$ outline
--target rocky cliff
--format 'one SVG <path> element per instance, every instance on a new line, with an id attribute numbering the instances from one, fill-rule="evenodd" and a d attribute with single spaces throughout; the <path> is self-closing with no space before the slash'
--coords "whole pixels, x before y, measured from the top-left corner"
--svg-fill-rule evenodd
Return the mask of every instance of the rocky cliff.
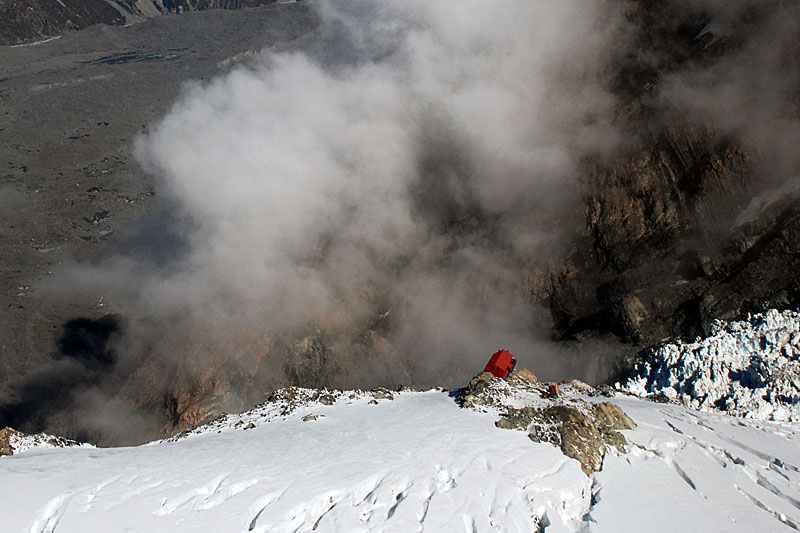
<path id="1" fill-rule="evenodd" d="M 668 337 L 693 336 L 705 332 L 713 318 L 732 319 L 751 311 L 796 306 L 800 301 L 800 240 L 800 210 L 796 184 L 797 167 L 778 170 L 771 158 L 779 159 L 743 126 L 732 130 L 716 117 L 677 106 L 665 93 L 679 76 L 701 76 L 708 85 L 721 84 L 724 74 L 716 66 L 747 60 L 747 52 L 761 45 L 751 41 L 765 37 L 716 28 L 703 10 L 676 13 L 674 2 L 631 2 L 628 16 L 639 28 L 634 49 L 636 53 L 622 58 L 611 82 L 621 102 L 615 121 L 629 139 L 626 146 L 612 158 L 587 162 L 584 228 L 574 236 L 573 248 L 554 265 L 533 267 L 529 280 L 531 296 L 551 309 L 560 338 L 580 338 L 590 332 L 610 332 L 633 344 L 649 345 Z M 782 115 L 792 122 L 798 118 L 796 68 L 786 70 L 788 96 Z M 750 9 L 731 23 L 739 29 L 763 23 L 765 12 Z M 731 114 L 758 115 L 757 99 L 753 109 L 730 110 Z"/>

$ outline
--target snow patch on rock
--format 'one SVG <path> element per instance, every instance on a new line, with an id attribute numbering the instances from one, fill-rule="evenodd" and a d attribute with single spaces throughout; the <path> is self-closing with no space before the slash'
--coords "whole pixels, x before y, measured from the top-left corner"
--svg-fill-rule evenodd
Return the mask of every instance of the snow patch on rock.
<path id="1" fill-rule="evenodd" d="M 173 442 L 194 436 L 212 433 L 222 433 L 241 430 L 248 430 L 273 421 L 299 418 L 305 422 L 311 422 L 325 417 L 324 412 L 333 406 L 341 406 L 362 403 L 376 405 L 380 402 L 392 400 L 400 394 L 408 394 L 415 391 L 408 388 L 396 392 L 380 387 L 369 390 L 344 390 L 323 388 L 317 389 L 291 386 L 276 390 L 261 404 L 249 411 L 238 414 L 223 413 L 215 420 L 165 439 L 147 444 L 152 445 L 162 442 Z"/>
<path id="2" fill-rule="evenodd" d="M 752 419 L 779 421 L 800 421 L 800 313 L 791 311 L 779 312 L 771 309 L 768 313 L 751 315 L 747 320 L 728 323 L 716 322 L 709 337 L 689 343 L 680 342 L 659 347 L 644 361 L 637 363 L 631 377 L 620 387 L 639 396 L 662 394 L 695 409 L 721 412 Z"/>
<path id="3" fill-rule="evenodd" d="M 43 433 L 35 434 L 26 434 L 15 430 L 9 427 L 0 429 L 0 456 L 6 456 L 17 455 L 21 453 L 35 449 L 44 448 L 60 448 L 78 446 L 82 446 L 93 447 L 90 445 L 80 443 L 72 440 Z"/>

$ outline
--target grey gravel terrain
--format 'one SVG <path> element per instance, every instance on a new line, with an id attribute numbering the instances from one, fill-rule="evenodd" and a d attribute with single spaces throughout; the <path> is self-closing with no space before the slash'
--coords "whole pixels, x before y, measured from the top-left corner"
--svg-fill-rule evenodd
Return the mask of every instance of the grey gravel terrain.
<path id="1" fill-rule="evenodd" d="M 276 4 L 261 8 L 231 11 L 210 11 L 160 17 L 126 27 L 97 26 L 42 43 L 0 47 L 0 269 L 0 391 L 17 375 L 52 354 L 64 321 L 77 316 L 99 317 L 115 305 L 101 300 L 98 294 L 85 294 L 81 300 L 60 298 L 56 287 L 47 287 L 53 273 L 70 258 L 88 259 L 111 247 L 123 228 L 142 218 L 152 207 L 157 194 L 151 177 L 145 175 L 132 158 L 133 140 L 168 110 L 186 80 L 201 80 L 221 74 L 265 47 L 304 46 L 317 21 L 304 4 Z"/>

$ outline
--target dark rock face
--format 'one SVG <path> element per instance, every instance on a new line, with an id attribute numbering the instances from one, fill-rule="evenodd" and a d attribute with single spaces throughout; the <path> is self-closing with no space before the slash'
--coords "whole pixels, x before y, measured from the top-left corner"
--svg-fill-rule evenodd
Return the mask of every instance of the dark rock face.
<path id="1" fill-rule="evenodd" d="M 114 399 L 122 405 L 150 416 L 160 416 L 158 434 L 167 435 L 200 425 L 223 412 L 239 412 L 263 399 L 263 389 L 254 388 L 253 383 L 260 382 L 259 375 L 269 370 L 272 347 L 269 338 L 242 331 L 235 331 L 226 339 L 210 339 L 200 330 L 192 338 L 168 343 L 169 349 L 151 353 L 142 361 Z"/>
<path id="2" fill-rule="evenodd" d="M 534 266 L 529 277 L 532 298 L 550 307 L 556 327 L 556 338 L 580 338 L 593 332 L 612 333 L 635 345 L 649 346 L 665 338 L 692 336 L 704 333 L 712 319 L 735 319 L 746 313 L 771 307 L 786 308 L 800 304 L 800 267 L 797 245 L 800 240 L 800 208 L 796 193 L 777 194 L 772 162 L 763 160 L 763 150 L 743 136 L 716 127 L 708 116 L 694 116 L 664 101 L 663 82 L 676 72 L 698 72 L 729 60 L 752 44 L 736 34 L 717 36 L 707 32 L 708 15 L 689 9 L 676 16 L 674 2 L 632 2 L 629 16 L 640 32 L 632 49 L 638 53 L 621 59 L 611 83 L 621 103 L 615 121 L 631 142 L 612 158 L 588 162 L 586 175 L 585 226 L 574 238 L 573 248 L 553 267 Z M 760 24 L 766 14 L 755 9 L 746 11 L 735 23 L 740 29 Z M 797 101 L 788 100 L 786 117 L 797 117 Z"/>
<path id="3" fill-rule="evenodd" d="M 561 335 L 569 337 L 586 330 L 610 331 L 633 343 L 652 344 L 666 337 L 691 336 L 705 332 L 708 322 L 716 318 L 733 319 L 747 312 L 772 307 L 785 308 L 800 303 L 798 288 L 798 265 L 797 246 L 800 224 L 797 200 L 789 196 L 751 221 L 739 224 L 731 214 L 742 214 L 754 194 L 747 179 L 751 161 L 745 149 L 716 140 L 708 132 L 668 131 L 652 147 L 644 148 L 592 176 L 595 190 L 587 200 L 587 244 L 592 252 L 583 249 L 567 261 L 574 266 L 570 274 L 558 280 L 547 297 Z"/>
<path id="4" fill-rule="evenodd" d="M 585 330 L 609 331 L 630 342 L 648 344 L 665 337 L 697 333 L 708 318 L 732 316 L 742 310 L 735 304 L 714 309 L 699 309 L 693 302 L 711 292 L 714 303 L 732 291 L 720 286 L 725 272 L 732 274 L 743 266 L 747 249 L 737 248 L 734 243 L 747 228 L 730 235 L 723 229 L 734 225 L 729 214 L 741 212 L 749 198 L 747 153 L 740 147 L 728 144 L 703 131 L 674 129 L 662 132 L 654 144 L 630 153 L 590 175 L 592 191 L 586 201 L 586 233 L 583 247 L 566 262 L 573 267 L 569 275 L 558 280 L 547 297 L 558 328 L 564 337 L 574 336 Z M 774 288 L 778 291 L 787 280 L 773 278 L 780 273 L 762 269 L 761 288 L 767 293 Z M 760 239 L 764 235 L 758 232 L 750 238 Z M 771 227 L 770 221 L 765 221 L 763 231 Z"/>

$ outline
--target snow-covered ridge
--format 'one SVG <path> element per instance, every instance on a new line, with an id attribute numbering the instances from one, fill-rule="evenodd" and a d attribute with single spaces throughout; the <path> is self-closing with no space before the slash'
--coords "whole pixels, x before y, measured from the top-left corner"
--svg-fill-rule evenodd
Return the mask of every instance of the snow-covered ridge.
<path id="1" fill-rule="evenodd" d="M 790 311 L 780 312 L 772 310 L 764 314 L 751 315 L 748 320 L 728 323 L 716 322 L 710 336 L 691 343 L 678 343 L 661 346 L 647 360 L 637 364 L 630 378 L 621 388 L 641 396 L 660 393 L 695 409 L 717 411 L 753 419 L 780 421 L 800 421 L 800 313 Z"/>
<path id="2" fill-rule="evenodd" d="M 457 401 L 456 391 L 347 391 L 289 388 L 276 391 L 265 404 L 250 412 L 226 416 L 181 437 L 137 447 L 45 449 L 0 459 L 0 531 L 76 533 L 90 531 L 253 532 L 448 532 L 545 531 L 549 532 L 788 531 L 800 529 L 800 431 L 793 425 L 736 418 L 647 401 L 574 382 L 563 384 L 558 398 L 543 398 L 538 380 L 476 379 Z M 625 432 L 625 452 L 608 450 L 601 471 L 586 476 L 579 463 L 545 440 L 536 441 L 523 431 L 508 431 L 497 419 L 513 421 L 515 411 L 574 408 L 588 413 L 588 406 L 602 405 L 608 398 L 639 424 Z M 516 429 L 540 430 L 524 423 Z"/>
<path id="3" fill-rule="evenodd" d="M 174 442 L 200 435 L 252 429 L 269 422 L 291 418 L 300 418 L 305 422 L 316 420 L 325 417 L 324 411 L 327 407 L 335 405 L 345 406 L 360 403 L 374 405 L 383 400 L 392 400 L 402 392 L 394 392 L 381 387 L 368 390 L 344 390 L 323 388 L 317 389 L 291 386 L 274 391 L 265 402 L 246 412 L 237 414 L 224 413 L 215 420 L 165 439 L 147 444 L 152 445 L 164 442 Z M 415 391 L 404 387 L 403 393 L 408 394 Z"/>
<path id="4" fill-rule="evenodd" d="M 442 390 L 390 392 L 383 389 L 368 391 L 340 391 L 291 388 L 278 390 L 276 397 L 249 413 L 229 415 L 171 442 L 163 441 L 132 448 L 45 451 L 0 460 L 0 530 L 33 532 L 134 531 L 257 531 L 263 533 L 309 531 L 375 532 L 380 531 L 537 531 L 556 524 L 555 531 L 581 531 L 591 504 L 591 482 L 576 463 L 548 444 L 533 443 L 522 433 L 494 428 L 495 415 L 459 408 L 452 394 Z"/>
<path id="5" fill-rule="evenodd" d="M 4 456 L 16 455 L 33 449 L 46 448 L 61 448 L 77 446 L 93 447 L 90 445 L 81 443 L 61 437 L 51 435 L 43 433 L 35 434 L 27 434 L 19 432 L 11 428 L 7 427 L 0 429 L 0 456 Z"/>

